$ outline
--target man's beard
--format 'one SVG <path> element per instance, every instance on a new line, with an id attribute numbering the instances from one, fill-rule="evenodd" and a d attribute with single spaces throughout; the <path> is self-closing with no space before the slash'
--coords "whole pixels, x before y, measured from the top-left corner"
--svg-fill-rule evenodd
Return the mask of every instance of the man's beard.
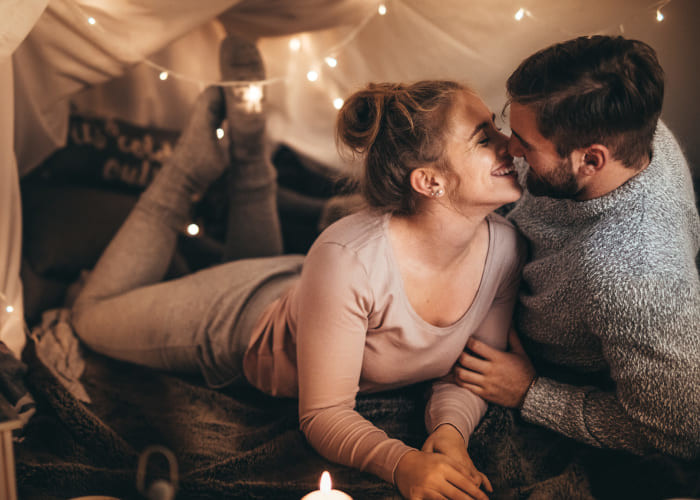
<path id="1" fill-rule="evenodd" d="M 526 177 L 526 185 L 529 192 L 534 196 L 544 196 L 562 199 L 573 199 L 581 190 L 573 172 L 572 163 L 570 158 L 566 158 L 554 169 L 545 176 L 539 176 L 533 172 L 532 167 L 528 169 Z"/>

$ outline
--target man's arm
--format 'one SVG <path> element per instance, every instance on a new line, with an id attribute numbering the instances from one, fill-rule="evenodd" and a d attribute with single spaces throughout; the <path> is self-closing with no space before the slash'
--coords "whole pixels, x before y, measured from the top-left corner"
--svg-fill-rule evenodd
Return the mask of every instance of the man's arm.
<path id="1" fill-rule="evenodd" d="M 696 278 L 685 280 L 672 277 L 660 281 L 657 275 L 638 279 L 631 283 L 599 290 L 591 307 L 590 327 L 600 339 L 602 352 L 610 368 L 610 374 L 616 385 L 615 391 L 606 392 L 594 387 L 581 387 L 564 384 L 551 379 L 539 378 L 528 391 L 523 404 L 522 415 L 528 421 L 545 426 L 570 437 L 596 446 L 625 450 L 640 454 L 652 451 L 660 451 L 687 458 L 697 457 L 700 453 L 700 297 Z"/>

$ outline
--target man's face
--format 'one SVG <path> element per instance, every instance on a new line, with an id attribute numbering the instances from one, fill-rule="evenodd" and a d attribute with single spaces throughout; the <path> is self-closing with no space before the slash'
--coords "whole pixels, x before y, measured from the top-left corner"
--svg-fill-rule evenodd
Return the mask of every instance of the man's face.
<path id="1" fill-rule="evenodd" d="M 582 189 L 575 174 L 571 157 L 563 158 L 558 154 L 553 143 L 541 135 L 537 127 L 535 114 L 529 107 L 513 102 L 510 107 L 510 125 L 512 133 L 508 146 L 509 153 L 515 157 L 523 157 L 529 165 L 526 180 L 528 191 L 535 196 L 547 196 L 557 198 L 574 198 Z"/>

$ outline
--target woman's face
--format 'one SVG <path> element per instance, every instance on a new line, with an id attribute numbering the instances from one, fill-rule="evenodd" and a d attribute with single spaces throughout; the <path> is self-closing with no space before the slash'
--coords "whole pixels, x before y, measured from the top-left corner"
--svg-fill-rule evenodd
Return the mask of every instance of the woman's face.
<path id="1" fill-rule="evenodd" d="M 512 163 L 513 159 L 507 151 L 508 138 L 497 129 L 494 123 L 495 116 L 477 96 L 467 92 L 462 92 L 457 96 L 449 118 L 450 122 L 446 144 L 446 156 L 451 170 L 459 180 L 458 185 L 455 179 L 448 179 L 447 191 L 450 196 L 450 200 L 458 210 L 467 213 L 473 208 L 485 208 L 491 210 L 519 199 L 522 192 Z"/>

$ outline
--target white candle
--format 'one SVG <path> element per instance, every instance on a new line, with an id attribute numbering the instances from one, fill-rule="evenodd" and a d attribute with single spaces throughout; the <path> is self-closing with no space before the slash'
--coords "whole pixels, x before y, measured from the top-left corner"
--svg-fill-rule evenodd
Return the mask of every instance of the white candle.
<path id="1" fill-rule="evenodd" d="M 339 490 L 332 489 L 332 485 L 330 475 L 327 471 L 324 471 L 321 477 L 320 485 L 320 489 L 312 492 L 304 496 L 301 500 L 352 500 L 352 497 Z"/>

